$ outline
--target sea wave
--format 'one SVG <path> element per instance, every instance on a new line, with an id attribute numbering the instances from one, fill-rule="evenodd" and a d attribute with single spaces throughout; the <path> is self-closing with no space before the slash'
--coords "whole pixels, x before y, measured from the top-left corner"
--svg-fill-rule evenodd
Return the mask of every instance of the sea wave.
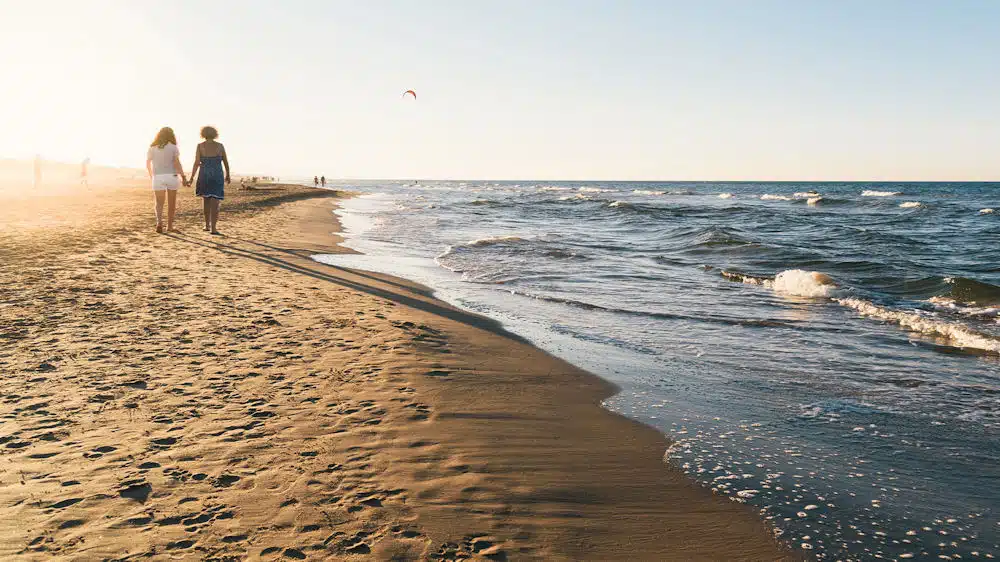
<path id="1" fill-rule="evenodd" d="M 527 241 L 529 239 L 519 236 L 510 235 L 506 236 L 488 237 L 471 241 L 463 245 L 469 247 L 479 247 L 490 246 L 500 244 L 509 244 L 523 242 Z"/>
<path id="2" fill-rule="evenodd" d="M 809 297 L 831 297 L 839 288 L 831 277 L 823 273 L 798 269 L 781 271 L 773 281 L 771 287 L 776 293 L 792 296 Z"/>
<path id="3" fill-rule="evenodd" d="M 993 214 L 996 212 L 995 209 L 991 208 L 985 208 L 978 211 L 978 214 L 982 215 L 989 214 Z"/>
<path id="4" fill-rule="evenodd" d="M 664 191 L 644 190 L 636 189 L 631 192 L 638 195 L 650 195 L 659 196 L 664 195 L 668 192 Z"/>
<path id="5" fill-rule="evenodd" d="M 994 353 L 1000 353 L 1000 339 L 977 331 L 967 326 L 958 323 L 943 321 L 939 319 L 916 313 L 890 309 L 863 299 L 853 298 L 836 299 L 838 303 L 854 310 L 863 316 L 896 324 L 909 330 L 930 336 L 942 337 L 951 341 L 956 347 L 965 348 L 971 348 Z"/>
<path id="6" fill-rule="evenodd" d="M 949 340 L 953 347 L 968 348 L 994 353 L 1000 353 L 1000 337 L 980 331 L 962 321 L 951 322 L 934 313 L 943 312 L 963 317 L 967 321 L 976 320 L 983 321 L 1000 320 L 1000 308 L 988 306 L 971 306 L 966 302 L 949 297 L 933 297 L 924 302 L 927 312 L 901 310 L 887 307 L 862 298 L 844 295 L 845 291 L 829 276 L 820 272 L 796 269 L 782 271 L 773 278 L 723 270 L 720 275 L 731 281 L 765 287 L 781 295 L 817 298 L 827 298 L 853 310 L 865 317 L 890 322 L 912 331 Z M 953 285 L 958 284 L 960 293 L 979 297 L 992 296 L 1000 297 L 1000 288 L 963 278 L 949 280 Z"/>
<path id="7" fill-rule="evenodd" d="M 772 278 L 735 272 L 722 271 L 720 275 L 729 280 L 768 288 L 779 294 L 790 296 L 821 298 L 828 298 L 836 294 L 840 288 L 830 276 L 820 272 L 796 269 L 782 271 Z"/>
<path id="8" fill-rule="evenodd" d="M 754 242 L 742 236 L 736 230 L 720 227 L 709 227 L 695 231 L 691 246 L 696 247 L 733 246 L 745 246 L 754 244 Z"/>
<path id="9" fill-rule="evenodd" d="M 717 198 L 726 199 L 730 199 L 735 197 L 736 196 L 732 193 L 720 193 Z"/>
<path id="10" fill-rule="evenodd" d="M 926 206 L 923 203 L 914 201 L 907 201 L 909 202 L 904 202 L 899 205 L 900 208 L 922 208 Z"/>
<path id="11" fill-rule="evenodd" d="M 948 296 L 957 301 L 966 304 L 972 304 L 981 306 L 988 305 L 1000 305 L 1000 286 L 995 285 L 963 277 L 946 277 L 943 281 L 950 286 L 950 293 Z"/>
<path id="12" fill-rule="evenodd" d="M 516 289 L 509 289 L 510 294 L 587 310 L 604 312 L 622 315 L 686 321 L 737 326 L 766 327 L 790 327 L 796 324 L 784 321 L 771 319 L 738 318 L 716 315 L 689 315 L 685 314 L 638 310 L 601 305 L 573 298 L 561 297 L 533 293 Z"/>
<path id="13" fill-rule="evenodd" d="M 765 194 L 760 196 L 760 200 L 769 200 L 790 201 L 794 198 L 787 196 L 783 195 L 771 194 Z"/>
<path id="14" fill-rule="evenodd" d="M 894 191 L 893 192 L 887 191 L 868 190 L 864 190 L 861 194 L 861 196 L 866 197 L 885 197 L 900 196 L 904 194 L 902 192 Z"/>
<path id="15" fill-rule="evenodd" d="M 936 312 L 941 312 L 966 317 L 984 320 L 995 318 L 1000 319 L 1000 307 L 990 306 L 977 306 L 959 302 L 949 297 L 932 297 L 925 302 L 927 307 Z"/>

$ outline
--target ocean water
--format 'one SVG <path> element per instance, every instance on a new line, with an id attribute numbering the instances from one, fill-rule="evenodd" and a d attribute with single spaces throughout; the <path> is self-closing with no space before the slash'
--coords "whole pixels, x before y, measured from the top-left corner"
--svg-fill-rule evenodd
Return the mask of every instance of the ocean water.
<path id="1" fill-rule="evenodd" d="M 620 385 L 621 389 L 605 406 L 663 431 L 676 441 L 664 459 L 717 493 L 756 507 L 781 539 L 806 556 L 823 560 L 992 558 L 1000 555 L 1000 183 L 671 183 L 471 182 L 355 182 L 336 185 L 363 193 L 338 210 L 351 246 L 365 255 L 317 257 L 320 261 L 399 275 L 432 286 L 443 299 L 498 320 L 541 347 Z"/>

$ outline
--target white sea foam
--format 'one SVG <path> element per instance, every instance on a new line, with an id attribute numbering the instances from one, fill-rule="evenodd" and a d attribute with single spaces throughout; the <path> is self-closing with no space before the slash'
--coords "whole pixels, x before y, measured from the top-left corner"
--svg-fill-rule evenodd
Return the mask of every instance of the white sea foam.
<path id="1" fill-rule="evenodd" d="M 581 192 L 592 193 L 610 193 L 615 192 L 615 190 L 599 188 L 585 187 L 581 187 L 577 190 Z"/>
<path id="2" fill-rule="evenodd" d="M 609 204 L 609 207 L 613 207 L 615 208 L 619 207 L 628 206 L 629 204 L 628 202 L 619 200 L 613 202 Z"/>
<path id="3" fill-rule="evenodd" d="M 820 196 L 815 196 L 817 197 L 811 197 L 807 200 L 807 204 L 811 206 L 816 206 L 824 200 L 824 198 Z"/>
<path id="4" fill-rule="evenodd" d="M 810 198 L 819 197 L 820 193 L 813 191 L 806 192 L 798 192 L 794 193 L 794 198 Z"/>
<path id="5" fill-rule="evenodd" d="M 864 190 L 861 195 L 865 197 L 884 197 L 899 196 L 904 194 L 901 192 L 878 191 L 876 190 Z"/>
<path id="6" fill-rule="evenodd" d="M 722 275 L 727 279 L 753 285 L 762 286 L 773 290 L 777 293 L 790 296 L 813 297 L 830 297 L 836 294 L 839 288 L 833 279 L 827 275 L 819 272 L 795 269 L 780 272 L 774 279 L 770 279 L 743 274 L 723 271 Z"/>
<path id="7" fill-rule="evenodd" d="M 632 192 L 640 195 L 653 195 L 657 196 L 664 195 L 667 193 L 664 191 L 659 191 L 645 190 L 637 189 Z"/>
<path id="8" fill-rule="evenodd" d="M 569 191 L 573 189 L 569 187 L 559 186 L 544 186 L 539 189 L 542 191 Z"/>
<path id="9" fill-rule="evenodd" d="M 899 207 L 904 208 L 920 208 L 924 207 L 924 203 L 913 201 L 907 201 L 909 202 L 904 202 L 899 205 Z"/>
<path id="10" fill-rule="evenodd" d="M 794 269 L 783 271 L 777 275 L 771 283 L 771 288 L 777 293 L 791 296 L 812 297 L 831 297 L 838 288 L 835 282 L 827 275 L 819 272 Z"/>
<path id="11" fill-rule="evenodd" d="M 735 197 L 735 195 L 731 193 L 722 193 L 718 195 L 719 198 L 724 199 L 730 199 Z"/>
<path id="12" fill-rule="evenodd" d="M 993 214 L 996 212 L 995 209 L 991 208 L 985 208 L 980 210 L 979 210 L 978 214 L 982 215 L 989 214 Z"/>
<path id="13" fill-rule="evenodd" d="M 977 349 L 996 353 L 1000 353 L 1000 340 L 975 331 L 965 326 L 914 313 L 891 310 L 862 299 L 852 298 L 844 298 L 836 300 L 840 304 L 853 309 L 864 316 L 894 323 L 904 328 L 927 335 L 947 338 L 953 342 L 957 347 Z"/>
<path id="14" fill-rule="evenodd" d="M 587 195 L 582 194 L 578 193 L 579 194 L 562 196 L 557 200 L 562 201 L 575 200 L 590 201 L 594 199 Z"/>
<path id="15" fill-rule="evenodd" d="M 790 201 L 793 199 L 787 196 L 781 195 L 765 194 L 760 197 L 761 200 L 771 200 Z"/>
<path id="16" fill-rule="evenodd" d="M 932 310 L 981 319 L 1000 318 L 1000 308 L 994 307 L 986 307 L 974 306 L 964 303 L 960 303 L 949 297 L 936 296 L 931 298 L 926 301 Z"/>

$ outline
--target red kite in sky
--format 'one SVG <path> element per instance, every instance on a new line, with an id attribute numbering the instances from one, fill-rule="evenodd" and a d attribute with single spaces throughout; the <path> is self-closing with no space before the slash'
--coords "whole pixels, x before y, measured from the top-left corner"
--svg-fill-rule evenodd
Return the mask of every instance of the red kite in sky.
<path id="1" fill-rule="evenodd" d="M 416 93 L 412 90 L 408 90 L 403 93 L 403 95 L 404 99 L 406 95 L 409 94 L 413 96 L 414 100 L 416 99 Z"/>

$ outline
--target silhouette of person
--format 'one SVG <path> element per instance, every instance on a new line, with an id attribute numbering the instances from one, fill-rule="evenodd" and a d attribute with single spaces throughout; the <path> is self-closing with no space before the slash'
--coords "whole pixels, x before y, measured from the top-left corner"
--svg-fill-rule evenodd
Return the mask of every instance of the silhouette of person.
<path id="1" fill-rule="evenodd" d="M 80 182 L 85 186 L 89 186 L 88 173 L 88 167 L 90 162 L 90 158 L 88 157 L 82 161 L 81 166 Z"/>
<path id="2" fill-rule="evenodd" d="M 221 202 L 224 198 L 224 185 L 231 183 L 230 168 L 225 147 L 217 141 L 218 133 L 216 127 L 206 126 L 201 129 L 201 135 L 204 141 L 198 145 L 194 164 L 191 175 L 192 182 L 197 175 L 196 195 L 202 197 L 205 222 L 204 230 L 213 235 L 220 235 L 217 229 L 217 224 Z"/>
<path id="3" fill-rule="evenodd" d="M 325 187 L 326 181 L 325 176 L 321 176 L 320 181 L 322 186 Z"/>
<path id="4" fill-rule="evenodd" d="M 317 186 L 318 188 L 319 182 L 318 177 L 314 176 L 314 186 Z"/>
<path id="5" fill-rule="evenodd" d="M 155 204 L 156 229 L 157 233 L 170 232 L 177 232 L 174 228 L 174 221 L 176 214 L 177 192 L 181 184 L 187 185 L 187 179 L 184 174 L 180 159 L 176 136 L 170 127 L 162 127 L 147 150 L 146 167 L 150 178 Z M 164 207 L 165 203 L 167 208 L 166 227 L 164 223 Z"/>

